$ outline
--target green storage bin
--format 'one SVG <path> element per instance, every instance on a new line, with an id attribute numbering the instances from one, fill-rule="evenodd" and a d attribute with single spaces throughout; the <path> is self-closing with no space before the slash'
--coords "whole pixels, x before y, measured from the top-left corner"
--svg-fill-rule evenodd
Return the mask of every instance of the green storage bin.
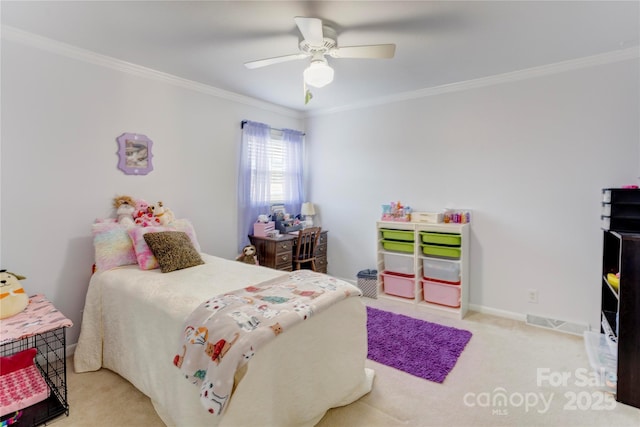
<path id="1" fill-rule="evenodd" d="M 414 243 L 407 242 L 403 242 L 392 240 L 387 240 L 383 239 L 382 242 L 383 248 L 386 250 L 399 252 L 410 253 L 414 253 Z"/>
<path id="2" fill-rule="evenodd" d="M 432 245 L 428 245 L 424 244 L 420 246 L 422 246 L 422 250 L 425 255 L 453 259 L 459 259 L 461 254 L 461 247 L 455 247 Z"/>
<path id="3" fill-rule="evenodd" d="M 423 243 L 434 245 L 461 246 L 461 235 L 452 233 L 430 232 L 421 232 L 421 239 Z"/>
<path id="4" fill-rule="evenodd" d="M 390 229 L 380 229 L 383 239 L 394 240 L 401 241 L 414 242 L 414 233 L 413 231 Z"/>

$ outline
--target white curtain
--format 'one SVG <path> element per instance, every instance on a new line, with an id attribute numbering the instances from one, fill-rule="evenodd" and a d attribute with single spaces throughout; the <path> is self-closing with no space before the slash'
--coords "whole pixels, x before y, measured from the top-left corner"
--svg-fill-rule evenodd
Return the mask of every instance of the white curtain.
<path id="1" fill-rule="evenodd" d="M 302 203 L 304 202 L 303 161 L 304 163 L 304 133 L 295 130 L 287 129 L 283 129 L 282 139 L 284 144 L 284 149 L 286 153 L 284 192 L 284 202 L 286 212 L 296 215 L 300 213 Z"/>
<path id="2" fill-rule="evenodd" d="M 239 223 L 238 250 L 239 254 L 243 247 L 249 243 L 248 235 L 253 233 L 253 225 L 260 214 L 270 214 L 270 210 L 273 203 L 271 191 L 271 176 L 270 159 L 271 127 L 265 124 L 247 121 L 243 124 L 238 193 Z M 282 133 L 283 151 L 285 157 L 284 168 L 285 177 L 284 184 L 284 202 L 286 213 L 299 214 L 304 197 L 303 172 L 303 149 L 304 133 L 294 130 L 284 129 Z"/>

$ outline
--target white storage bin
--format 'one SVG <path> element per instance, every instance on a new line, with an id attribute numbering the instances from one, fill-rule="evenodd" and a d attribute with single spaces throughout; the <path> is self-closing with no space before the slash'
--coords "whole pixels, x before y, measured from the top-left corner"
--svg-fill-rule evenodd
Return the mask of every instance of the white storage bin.
<path id="1" fill-rule="evenodd" d="M 617 385 L 617 346 L 611 343 L 604 334 L 598 332 L 584 331 L 584 338 L 585 346 L 590 364 L 597 375 L 604 381 L 603 388 L 615 392 Z"/>
<path id="2" fill-rule="evenodd" d="M 411 215 L 412 222 L 431 223 L 442 223 L 444 217 L 443 213 L 439 212 L 412 212 Z"/>
<path id="3" fill-rule="evenodd" d="M 405 256 L 396 254 L 384 253 L 384 270 L 387 272 L 403 274 L 408 275 L 415 275 L 414 266 L 414 258 L 411 256 Z"/>
<path id="4" fill-rule="evenodd" d="M 423 278 L 433 279 L 446 282 L 458 284 L 460 283 L 460 261 L 452 261 L 443 259 L 427 258 L 423 258 Z"/>

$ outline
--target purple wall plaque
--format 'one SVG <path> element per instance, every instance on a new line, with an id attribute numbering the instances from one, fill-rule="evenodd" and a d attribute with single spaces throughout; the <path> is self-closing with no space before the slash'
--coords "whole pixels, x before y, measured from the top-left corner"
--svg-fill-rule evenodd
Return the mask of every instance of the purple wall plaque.
<path id="1" fill-rule="evenodd" d="M 117 138 L 119 146 L 118 154 L 119 158 L 118 168 L 122 170 L 125 174 L 132 175 L 145 175 L 153 170 L 152 159 L 152 146 L 153 142 L 147 137 L 141 134 L 125 133 Z"/>

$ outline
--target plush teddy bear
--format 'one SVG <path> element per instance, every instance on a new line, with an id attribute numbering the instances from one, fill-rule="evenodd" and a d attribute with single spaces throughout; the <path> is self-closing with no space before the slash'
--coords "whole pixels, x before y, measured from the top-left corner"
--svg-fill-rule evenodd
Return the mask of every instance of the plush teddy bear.
<path id="1" fill-rule="evenodd" d="M 15 274 L 3 269 L 0 272 L 0 320 L 17 314 L 23 311 L 27 306 L 29 302 L 29 298 L 22 287 L 19 281 L 25 279 L 25 277 L 20 275 Z"/>
<path id="2" fill-rule="evenodd" d="M 254 265 L 258 265 L 257 252 L 255 245 L 246 245 L 243 249 L 241 254 L 235 259 L 241 262 Z"/>
<path id="3" fill-rule="evenodd" d="M 144 227 L 151 226 L 155 226 L 160 225 L 160 220 L 153 215 L 153 211 L 149 205 L 146 201 L 142 199 L 138 199 L 136 202 L 136 211 L 134 215 L 134 221 L 136 225 Z"/>
<path id="4" fill-rule="evenodd" d="M 175 217 L 172 211 L 168 208 L 164 206 L 162 200 L 151 206 L 153 214 L 160 222 L 160 224 L 165 226 L 169 224 L 175 220 Z"/>
<path id="5" fill-rule="evenodd" d="M 118 196 L 114 198 L 113 205 L 116 210 L 117 222 L 123 225 L 128 226 L 133 226 L 134 224 L 135 203 L 133 199 L 129 196 Z"/>

